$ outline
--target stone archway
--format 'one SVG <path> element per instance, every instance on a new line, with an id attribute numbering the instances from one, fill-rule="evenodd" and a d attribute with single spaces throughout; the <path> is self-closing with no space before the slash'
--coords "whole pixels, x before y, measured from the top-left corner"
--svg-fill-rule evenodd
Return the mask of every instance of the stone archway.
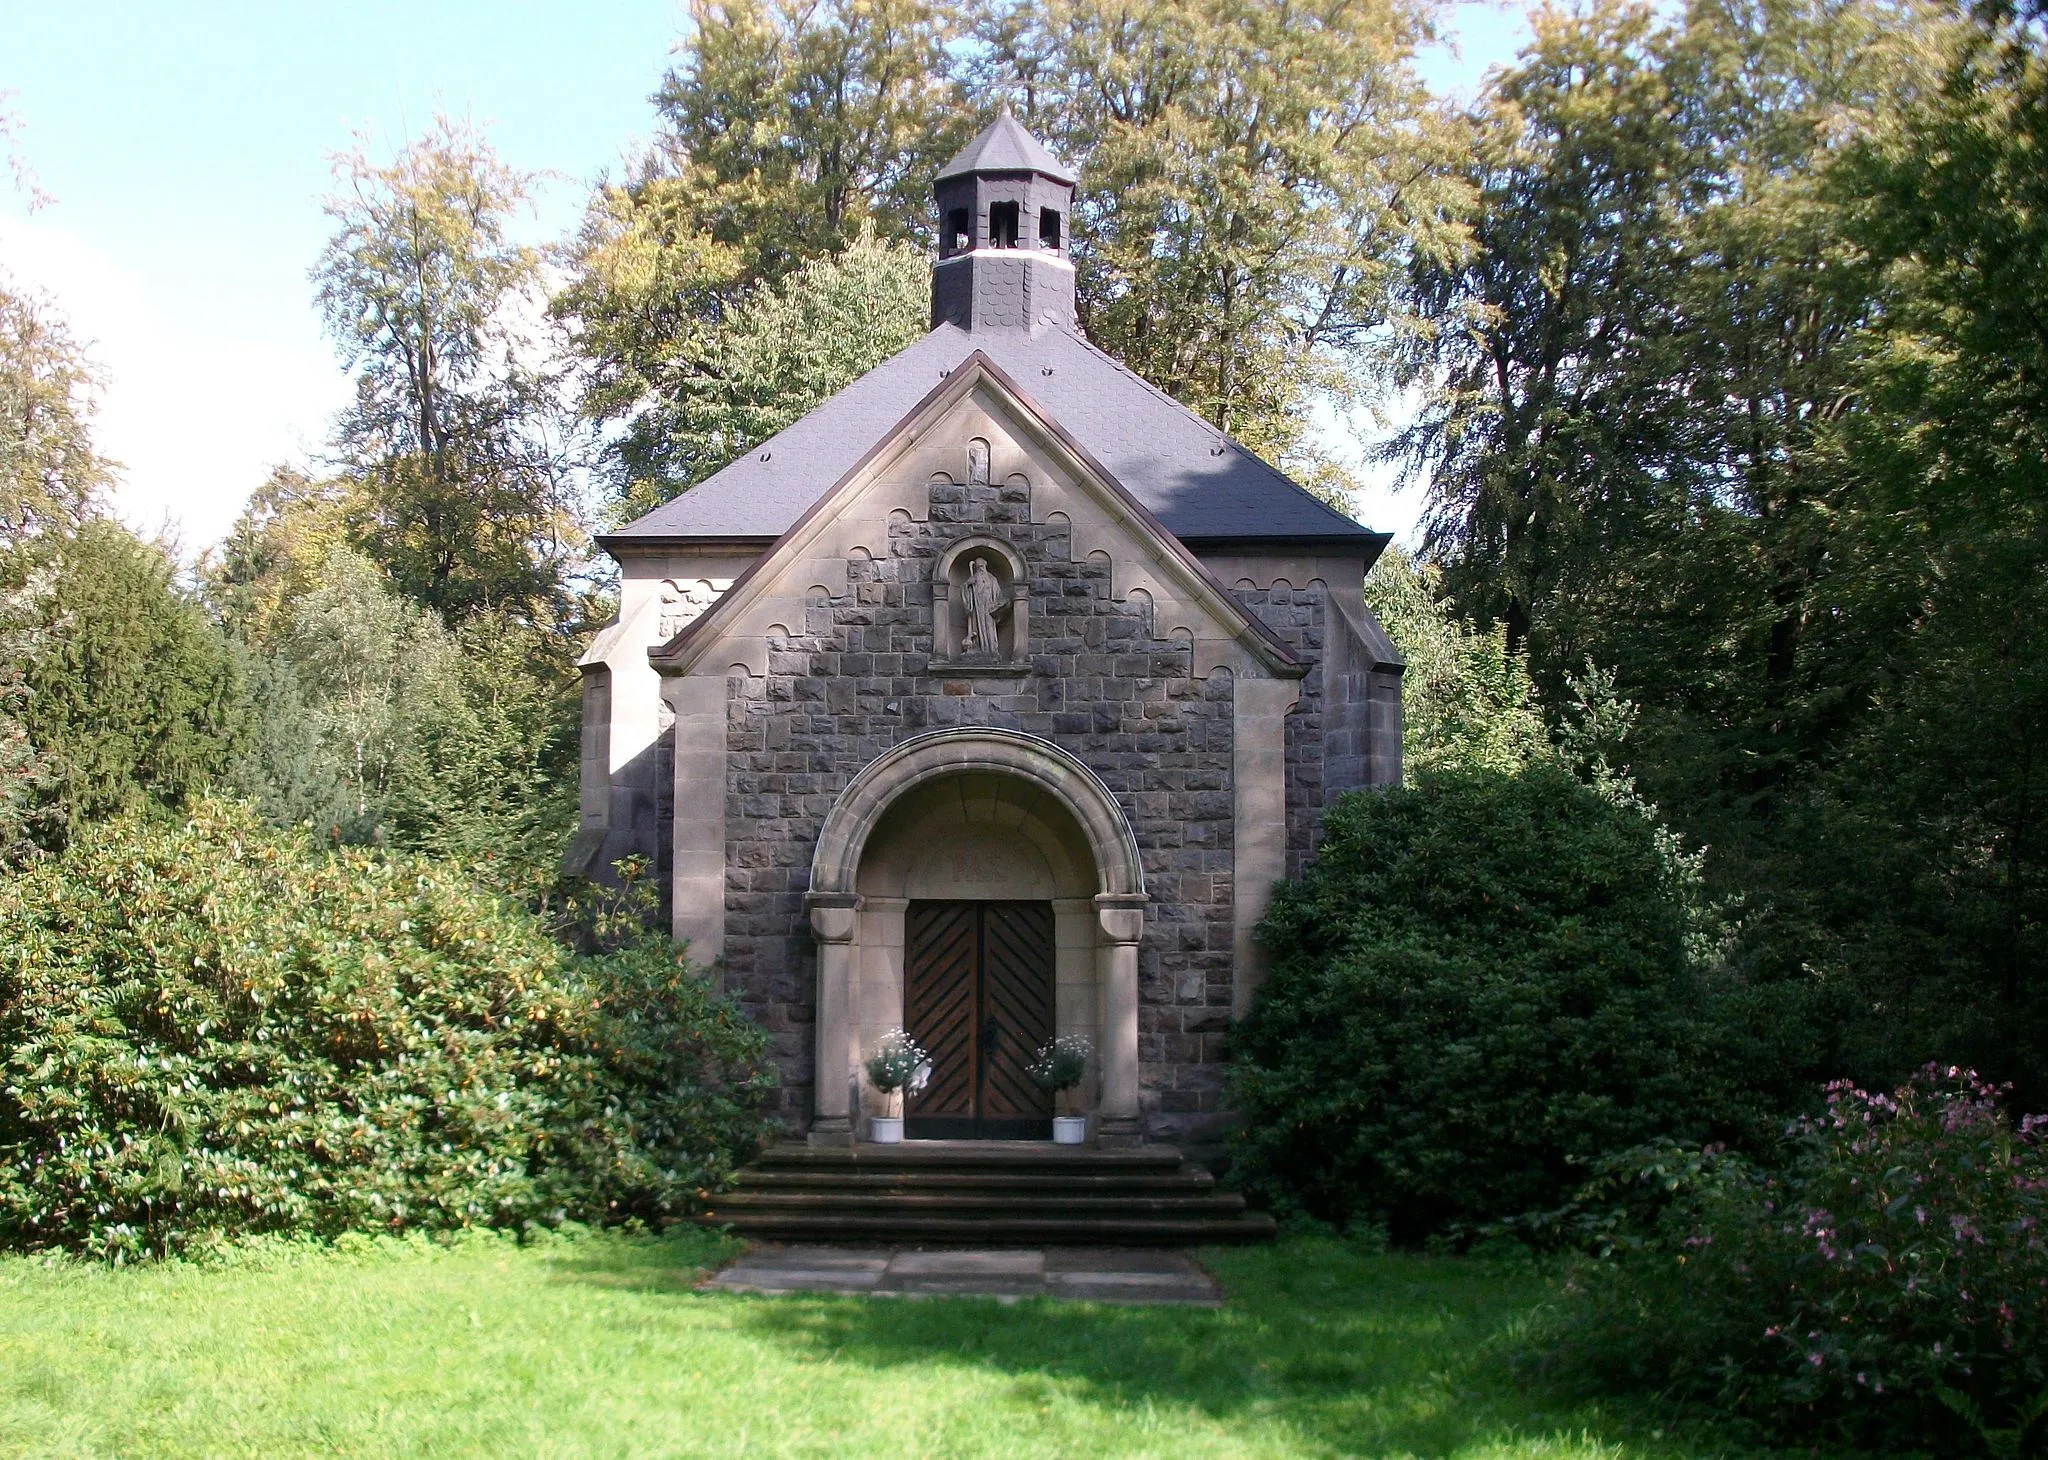
<path id="1" fill-rule="evenodd" d="M 929 732 L 901 743 L 864 768 L 843 791 L 824 821 L 814 854 L 807 905 L 818 946 L 815 1108 L 809 1139 L 817 1144 L 846 1144 L 855 1139 L 861 1107 L 859 1076 L 863 1025 L 887 1018 L 890 998 L 901 1023 L 902 910 L 906 895 L 920 887 L 931 893 L 930 857 L 907 863 L 893 842 L 928 847 L 933 836 L 971 837 L 975 816 L 1003 820 L 1012 852 L 993 874 L 967 871 L 988 859 L 963 858 L 961 876 L 1006 879 L 1011 887 L 1040 886 L 1062 912 L 1062 1028 L 1089 1030 L 1099 1055 L 1094 1126 L 1104 1144 L 1135 1144 L 1139 1133 L 1137 950 L 1146 898 L 1135 836 L 1112 794 L 1082 762 L 1049 741 L 1011 730 L 965 727 Z M 1092 1012 L 1078 1007 L 1083 989 L 1092 994 Z"/>

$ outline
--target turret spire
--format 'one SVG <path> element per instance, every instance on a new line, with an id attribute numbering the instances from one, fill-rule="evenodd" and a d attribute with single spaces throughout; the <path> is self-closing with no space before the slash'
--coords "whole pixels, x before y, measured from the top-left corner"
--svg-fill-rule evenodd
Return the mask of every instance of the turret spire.
<path id="1" fill-rule="evenodd" d="M 1074 328 L 1074 271 L 1066 253 L 1076 173 L 1057 159 L 1013 117 L 1006 102 L 999 117 L 938 172 L 934 186 L 940 221 L 940 256 L 933 270 L 932 321 L 972 330 Z"/>

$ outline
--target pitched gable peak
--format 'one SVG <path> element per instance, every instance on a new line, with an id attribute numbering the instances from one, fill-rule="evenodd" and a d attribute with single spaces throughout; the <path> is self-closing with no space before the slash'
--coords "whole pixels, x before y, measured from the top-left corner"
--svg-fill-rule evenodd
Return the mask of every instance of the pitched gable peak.
<path id="1" fill-rule="evenodd" d="M 1196 604 L 1268 674 L 1285 678 L 1300 677 L 1308 668 L 1274 632 L 1240 602 L 1152 513 L 985 353 L 978 350 L 968 356 L 872 447 L 733 583 L 715 606 L 667 643 L 649 650 L 649 661 L 664 674 L 687 673 L 713 644 L 743 621 L 752 605 L 789 566 L 810 556 L 848 505 L 875 480 L 876 472 L 978 389 L 991 389 L 997 402 L 1079 483 L 1106 499 L 1113 516 L 1146 545 L 1146 555 L 1179 586 L 1180 595 Z"/>

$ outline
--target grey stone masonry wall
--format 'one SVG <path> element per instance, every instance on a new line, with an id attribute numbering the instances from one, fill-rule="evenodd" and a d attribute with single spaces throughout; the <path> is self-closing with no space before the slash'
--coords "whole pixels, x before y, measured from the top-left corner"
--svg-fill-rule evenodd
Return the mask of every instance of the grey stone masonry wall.
<path id="1" fill-rule="evenodd" d="M 1327 616 L 1326 590 L 1319 581 L 1302 588 L 1279 586 L 1264 590 L 1239 589 L 1234 595 L 1282 638 L 1296 655 L 1313 666 L 1301 683 L 1299 702 L 1286 719 L 1285 740 L 1288 876 L 1297 878 L 1316 847 L 1326 795 L 1362 782 L 1327 785 L 1325 717 L 1329 710 L 1323 665 Z"/>
<path id="2" fill-rule="evenodd" d="M 820 823 L 845 785 L 879 753 L 926 728 L 967 723 L 1013 728 L 1053 741 L 1089 765 L 1116 796 L 1137 835 L 1150 902 L 1140 957 L 1141 1105 L 1147 1139 L 1204 1142 L 1222 1123 L 1222 1041 L 1232 1005 L 1232 675 L 1193 679 L 1187 642 L 1155 638 L 1144 607 L 1111 599 L 1108 558 L 1071 559 L 1066 526 L 1030 522 L 1029 488 L 1017 477 L 1004 485 L 933 484 L 927 521 L 894 518 L 886 558 L 855 555 L 845 597 L 813 599 L 800 632 L 771 647 L 766 676 L 729 680 L 726 985 L 771 1033 L 773 1056 L 782 1073 L 781 1115 L 799 1130 L 810 1112 L 816 959 L 802 902 Z M 1002 537 L 1022 554 L 1030 580 L 1029 674 L 933 673 L 931 564 L 950 543 L 981 532 Z M 1291 632 L 1307 645 L 1319 631 L 1313 604 Z M 1320 768 L 1303 762 L 1304 789 Z M 1290 734 L 1290 807 L 1296 773 Z"/>

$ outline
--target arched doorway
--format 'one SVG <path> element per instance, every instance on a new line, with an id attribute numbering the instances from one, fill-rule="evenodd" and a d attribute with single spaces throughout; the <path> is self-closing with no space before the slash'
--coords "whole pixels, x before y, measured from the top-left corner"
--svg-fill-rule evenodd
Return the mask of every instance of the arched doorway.
<path id="1" fill-rule="evenodd" d="M 1115 799 L 1087 767 L 1052 743 L 1013 731 L 957 728 L 912 738 L 875 760 L 849 785 L 825 820 L 814 857 L 809 902 L 818 943 L 817 1074 L 813 1142 L 851 1142 L 873 1094 L 859 1081 L 859 1061 L 890 1027 L 909 1026 L 935 1054 L 933 1090 L 911 1110 L 914 1135 L 1035 1136 L 1052 1112 L 1022 1080 L 1022 1065 L 1050 1032 L 1084 1034 L 1096 1048 L 1095 1072 L 1069 1099 L 1074 1113 L 1092 1114 L 1099 1141 L 1128 1145 L 1138 1139 L 1136 950 L 1145 900 L 1135 841 Z"/>

